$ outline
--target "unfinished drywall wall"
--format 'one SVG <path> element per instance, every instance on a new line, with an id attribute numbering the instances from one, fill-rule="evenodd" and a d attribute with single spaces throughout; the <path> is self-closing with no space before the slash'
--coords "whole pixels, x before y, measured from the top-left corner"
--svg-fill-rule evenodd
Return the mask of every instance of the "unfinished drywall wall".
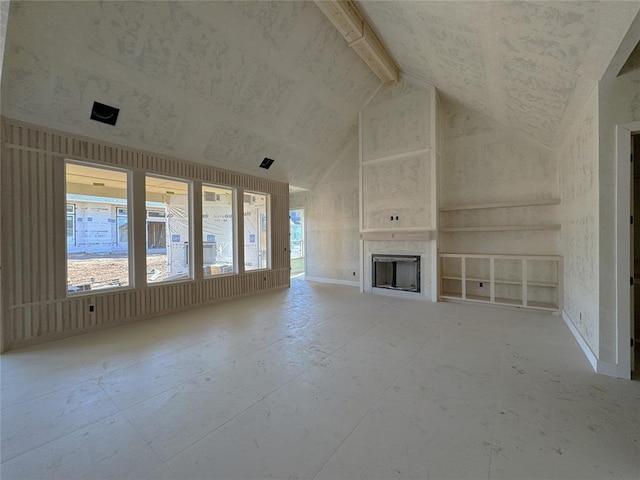
<path id="1" fill-rule="evenodd" d="M 599 288 L 598 231 L 598 102 L 598 93 L 594 83 L 594 90 L 557 152 L 561 198 L 560 214 L 562 223 L 560 239 L 560 251 L 564 259 L 564 314 L 574 324 L 597 358 L 599 350 L 599 309 L 598 292 Z"/>
<path id="2" fill-rule="evenodd" d="M 640 70 L 635 69 L 613 79 L 600 81 L 599 86 L 599 160 L 599 289 L 600 294 L 599 317 L 599 361 L 617 363 L 616 288 L 617 283 L 616 270 L 616 259 L 619 254 L 616 244 L 616 177 L 617 167 L 616 144 L 616 126 L 640 121 Z M 629 285 L 617 285 L 621 288 Z"/>
<path id="3" fill-rule="evenodd" d="M 413 86 L 405 81 L 398 86 L 382 90 L 362 112 L 362 170 L 363 230 L 391 228 L 433 228 L 433 217 L 431 210 L 431 118 L 432 100 L 430 90 Z"/>
<path id="4" fill-rule="evenodd" d="M 342 283 L 347 282 L 356 285 L 359 280 L 358 183 L 358 142 L 354 139 L 326 174 L 318 183 L 313 191 L 295 193 L 290 196 L 290 209 L 305 208 L 306 235 L 305 255 L 306 265 L 305 277 L 309 279 L 322 280 Z"/>
<path id="5" fill-rule="evenodd" d="M 363 289 L 371 292 L 371 254 L 399 254 L 420 255 L 422 259 L 421 272 L 421 296 L 435 299 L 433 260 L 436 250 L 435 242 L 427 233 L 434 230 L 437 211 L 435 181 L 436 95 L 435 88 L 418 86 L 402 79 L 397 86 L 382 89 L 361 112 L 361 196 L 363 247 Z M 411 239 L 390 237 L 397 234 L 419 234 L 421 238 Z M 377 235 L 375 241 L 371 235 Z"/>
<path id="6" fill-rule="evenodd" d="M 363 176 L 362 180 L 364 213 L 363 228 L 369 229 L 430 227 L 432 222 L 432 212 L 427 198 L 430 192 L 431 178 L 430 162 L 425 162 L 425 157 L 429 152 L 424 152 L 397 159 L 393 161 L 377 162 L 363 165 Z"/>
<path id="7" fill-rule="evenodd" d="M 469 205 L 523 202 L 534 200 L 558 199 L 557 164 L 549 149 L 533 142 L 509 128 L 497 123 L 485 115 L 443 98 L 439 124 L 442 131 L 442 154 L 439 183 L 440 206 L 444 208 Z M 472 231 L 440 233 L 440 251 L 450 253 L 532 254 L 553 255 L 558 253 L 558 230 L 540 230 L 533 229 L 514 231 Z M 554 226 L 558 224 L 557 205 L 546 205 L 445 212 L 440 215 L 440 229 L 465 227 L 522 226 Z"/>

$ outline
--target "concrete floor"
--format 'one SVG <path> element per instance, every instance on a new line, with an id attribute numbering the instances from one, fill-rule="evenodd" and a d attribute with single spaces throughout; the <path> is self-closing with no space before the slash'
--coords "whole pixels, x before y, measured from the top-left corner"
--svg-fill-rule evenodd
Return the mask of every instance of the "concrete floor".
<path id="1" fill-rule="evenodd" d="M 319 479 L 463 478 L 482 479 L 640 478 L 640 383 L 595 375 L 562 320 L 557 316 L 517 310 L 415 301 L 360 294 L 355 288 L 294 281 L 291 290 L 274 292 L 11 352 L 2 357 L 2 479 Z"/>

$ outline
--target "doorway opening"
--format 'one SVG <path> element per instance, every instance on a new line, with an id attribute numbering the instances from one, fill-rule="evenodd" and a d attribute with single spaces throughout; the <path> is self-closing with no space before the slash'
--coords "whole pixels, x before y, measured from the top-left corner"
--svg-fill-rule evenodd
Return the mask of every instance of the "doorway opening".
<path id="1" fill-rule="evenodd" d="M 631 211 L 632 225 L 630 231 L 631 260 L 630 265 L 631 271 L 631 275 L 633 279 L 631 297 L 630 335 L 631 341 L 631 375 L 633 380 L 640 380 L 640 342 L 638 337 L 640 336 L 640 166 L 636 164 L 640 158 L 640 133 L 631 134 L 631 153 L 632 157 L 631 168 L 631 183 L 630 187 L 631 193 Z"/>
<path id="2" fill-rule="evenodd" d="M 290 251 L 291 273 L 291 277 L 302 276 L 305 272 L 305 256 L 304 209 L 296 209 L 294 210 L 290 210 L 289 219 L 290 217 Z"/>

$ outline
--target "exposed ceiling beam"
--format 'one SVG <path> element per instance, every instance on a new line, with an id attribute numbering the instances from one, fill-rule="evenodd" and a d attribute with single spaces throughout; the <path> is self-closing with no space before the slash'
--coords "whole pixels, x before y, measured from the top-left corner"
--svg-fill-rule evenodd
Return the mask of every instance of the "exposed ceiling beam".
<path id="1" fill-rule="evenodd" d="M 399 78 L 399 69 L 371 28 L 359 11 L 356 5 L 350 0 L 315 0 L 316 4 L 343 36 L 347 42 L 385 85 L 395 85 Z"/>

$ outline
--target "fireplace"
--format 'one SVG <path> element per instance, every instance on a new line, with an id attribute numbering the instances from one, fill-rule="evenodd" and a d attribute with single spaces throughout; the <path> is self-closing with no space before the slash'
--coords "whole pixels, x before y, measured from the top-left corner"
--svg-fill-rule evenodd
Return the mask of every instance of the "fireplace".
<path id="1" fill-rule="evenodd" d="M 372 254 L 372 287 L 393 290 L 412 292 L 420 293 L 420 256 L 407 255 Z"/>

